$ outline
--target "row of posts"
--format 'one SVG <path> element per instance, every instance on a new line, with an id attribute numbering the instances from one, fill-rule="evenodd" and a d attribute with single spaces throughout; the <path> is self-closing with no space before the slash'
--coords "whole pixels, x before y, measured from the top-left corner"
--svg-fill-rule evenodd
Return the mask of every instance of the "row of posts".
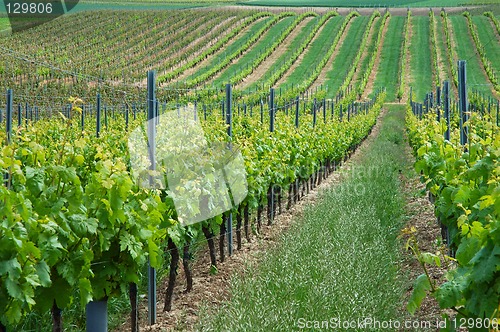
<path id="1" fill-rule="evenodd" d="M 444 138 L 449 141 L 450 139 L 450 118 L 451 114 L 450 101 L 450 82 L 444 80 L 442 90 L 438 87 L 436 94 L 436 105 L 434 105 L 434 92 L 427 93 L 423 103 L 418 103 L 411 101 L 412 113 L 421 119 L 423 115 L 428 113 L 433 109 L 435 109 L 437 122 L 441 120 L 441 106 L 443 109 L 444 113 L 443 115 L 447 124 Z M 468 127 L 466 124 L 469 118 L 468 107 L 466 73 L 466 60 L 458 60 L 458 107 L 460 119 L 460 143 L 465 146 L 468 141 Z"/>
<path id="2" fill-rule="evenodd" d="M 154 171 L 156 166 L 155 155 L 156 126 L 159 113 L 159 106 L 156 97 L 156 71 L 149 71 L 147 77 L 147 114 L 148 124 L 147 128 L 148 144 L 148 152 L 151 163 L 150 169 Z M 107 304 L 103 301 L 92 301 L 86 306 L 87 325 L 86 332 L 102 332 L 107 331 Z M 156 307 L 157 298 L 156 281 L 156 270 L 148 263 L 148 321 L 150 325 L 155 324 L 157 312 Z M 226 84 L 226 99 L 223 105 L 223 113 L 227 127 L 227 135 L 232 138 L 232 85 Z M 6 116 L 6 124 L 7 140 L 10 144 L 12 130 L 13 108 L 13 92 L 11 88 L 7 91 Z M 278 109 L 275 103 L 275 89 L 271 87 L 269 99 L 269 132 L 275 132 L 275 114 Z M 365 103 L 359 104 L 352 103 L 347 105 L 347 120 L 360 111 L 367 112 L 374 102 L 375 98 Z M 318 111 L 322 109 L 324 123 L 327 119 L 327 105 L 326 98 L 319 102 L 314 98 L 312 110 L 314 127 L 316 124 Z M 233 255 L 233 244 L 232 213 L 228 213 L 230 217 L 226 219 L 226 229 L 228 241 L 228 254 Z M 96 137 L 99 137 L 101 132 L 102 102 L 100 94 L 97 94 L 96 107 Z M 300 98 L 296 97 L 289 105 L 285 105 L 285 110 L 288 115 L 288 108 L 295 106 L 295 126 L 299 128 L 299 116 Z M 22 122 L 22 106 L 18 105 L 18 127 Z M 125 105 L 125 115 L 126 125 L 128 128 L 129 114 L 128 105 Z M 85 123 L 85 111 L 82 111 L 80 122 L 83 130 Z M 340 103 L 339 110 L 339 120 L 343 118 L 343 107 Z M 331 116 L 334 117 L 334 102 L 331 100 Z M 30 111 L 35 111 L 35 119 L 38 119 L 38 108 L 34 107 Z M 274 193 L 271 192 L 271 206 L 274 206 Z M 274 212 L 271 208 L 270 215 L 270 220 L 274 220 Z M 263 104 L 261 100 L 261 121 L 263 121 Z M 25 120 L 28 121 L 28 106 L 26 106 Z M 70 118 L 71 106 L 65 110 Z M 107 112 L 104 110 L 105 126 L 107 123 Z M 136 117 L 136 109 L 134 104 L 133 111 L 134 120 Z M 204 116 L 206 119 L 206 107 L 204 107 Z M 33 120 L 33 113 L 30 113 L 30 119 Z M 153 182 L 151 176 L 149 181 Z"/>

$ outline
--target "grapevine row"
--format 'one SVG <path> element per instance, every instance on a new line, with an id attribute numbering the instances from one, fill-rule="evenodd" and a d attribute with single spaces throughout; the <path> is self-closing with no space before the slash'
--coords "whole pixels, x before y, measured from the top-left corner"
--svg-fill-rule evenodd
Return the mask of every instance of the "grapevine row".
<path id="1" fill-rule="evenodd" d="M 331 11 L 324 15 L 323 15 L 312 31 L 309 34 L 298 49 L 295 50 L 285 62 L 267 79 L 263 85 L 267 88 L 274 85 L 295 62 L 301 54 L 305 51 L 307 47 L 311 42 L 321 27 L 332 17 L 338 15 L 335 11 Z"/>
<path id="2" fill-rule="evenodd" d="M 468 27 L 473 40 L 480 57 L 488 77 L 493 85 L 494 89 L 498 92 L 500 92 L 500 86 L 495 74 L 494 70 L 487 56 L 486 56 L 484 47 L 479 39 L 475 26 L 472 21 L 472 19 L 469 12 L 465 12 L 463 14 L 466 18 L 468 22 Z"/>
<path id="3" fill-rule="evenodd" d="M 307 17 L 313 16 L 317 16 L 317 14 L 313 12 L 307 12 L 302 14 L 295 19 L 292 24 L 290 24 L 286 30 L 282 32 L 280 36 L 276 39 L 272 45 L 271 45 L 261 54 L 253 61 L 252 65 L 245 69 L 240 70 L 238 74 L 231 79 L 231 84 L 237 84 L 250 74 L 267 58 L 275 51 L 278 46 L 283 42 L 298 25 L 301 22 Z"/>
<path id="4" fill-rule="evenodd" d="M 440 85 L 439 68 L 437 50 L 436 34 L 435 19 L 434 13 L 431 9 L 429 13 L 430 34 L 431 48 L 432 61 L 433 63 L 435 73 L 434 78 L 435 78 L 434 83 L 435 87 L 439 87 Z"/>
<path id="5" fill-rule="evenodd" d="M 358 95 L 362 95 L 363 91 L 364 91 L 376 60 L 379 47 L 383 47 L 381 42 L 383 37 L 383 32 L 386 22 L 390 18 L 390 13 L 388 10 L 384 16 L 383 16 L 375 44 L 375 48 L 374 48 L 369 61 L 368 66 L 366 70 L 363 74 L 362 79 L 357 89 L 358 91 Z"/>
<path id="6" fill-rule="evenodd" d="M 500 34 L 500 23 L 493 13 L 491 12 L 485 12 L 484 15 L 488 17 L 492 22 L 495 26 L 498 34 Z"/>
<path id="7" fill-rule="evenodd" d="M 183 72 L 188 69 L 193 67 L 202 61 L 209 56 L 213 54 L 219 50 L 230 40 L 238 34 L 245 28 L 255 21 L 259 19 L 264 17 L 271 16 L 271 13 L 265 12 L 260 12 L 254 14 L 250 17 L 246 19 L 243 23 L 233 30 L 223 38 L 218 40 L 216 43 L 195 58 L 180 67 L 166 73 L 158 77 L 158 81 L 161 83 L 167 82 L 177 77 Z"/>
<path id="8" fill-rule="evenodd" d="M 348 14 L 344 20 L 333 42 L 323 58 L 319 64 L 315 68 L 311 75 L 301 84 L 298 84 L 298 91 L 304 91 L 308 89 L 314 82 L 319 76 L 324 69 L 330 58 L 333 54 L 342 36 L 345 32 L 348 25 L 352 18 L 359 16 L 359 13 L 353 11 Z"/>
<path id="9" fill-rule="evenodd" d="M 498 320 L 500 316 L 498 309 L 498 292 L 494 291 L 500 277 L 498 269 L 498 240 L 495 234 L 499 232 L 500 210 L 497 205 L 500 200 L 500 174 L 498 166 L 500 154 L 500 138 L 497 125 L 489 113 L 481 114 L 473 112 L 471 118 L 464 124 L 468 129 L 469 144 L 461 146 L 458 111 L 453 113 L 451 119 L 450 140 L 445 140 L 444 134 L 447 127 L 444 117 L 437 121 L 436 112 L 431 112 L 418 119 L 409 108 L 407 114 L 407 129 L 410 143 L 414 150 L 417 160 L 414 168 L 422 174 L 428 190 L 435 198 L 435 213 L 441 223 L 445 226 L 450 237 L 449 245 L 455 254 L 456 267 L 447 273 L 446 280 L 441 285 L 430 279 L 426 273 L 417 279 L 414 292 L 409 305 L 410 310 L 414 312 L 428 292 L 436 299 L 441 308 L 451 308 L 461 318 Z M 422 265 L 435 265 L 444 264 L 442 257 L 432 253 L 421 253 L 416 249 L 417 255 Z M 412 248 L 417 248 L 418 244 L 411 243 Z"/>
<path id="10" fill-rule="evenodd" d="M 449 22 L 447 14 L 444 10 L 443 12 L 442 10 L 441 15 L 443 22 L 443 27 L 446 38 L 447 52 L 448 64 L 449 62 L 450 67 L 452 67 L 455 62 L 454 59 L 458 59 L 454 50 L 452 46 L 451 38 L 451 34 L 449 30 Z M 453 81 L 456 87 L 458 87 L 458 77 L 456 71 L 452 70 L 451 70 Z"/>
<path id="11" fill-rule="evenodd" d="M 402 48 L 401 62 L 399 78 L 399 86 L 397 94 L 397 98 L 400 99 L 403 97 L 405 86 L 406 67 L 407 61 L 407 56 L 409 52 L 409 27 L 411 23 L 411 11 L 408 10 L 404 28 L 404 36 Z"/>

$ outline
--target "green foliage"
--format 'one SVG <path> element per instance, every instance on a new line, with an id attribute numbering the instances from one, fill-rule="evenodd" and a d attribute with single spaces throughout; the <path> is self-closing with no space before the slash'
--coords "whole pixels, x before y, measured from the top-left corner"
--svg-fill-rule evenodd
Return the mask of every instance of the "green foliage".
<path id="1" fill-rule="evenodd" d="M 361 95 L 365 89 L 369 78 L 374 66 L 377 56 L 378 51 L 382 46 L 382 36 L 383 32 L 386 22 L 390 17 L 390 13 L 388 10 L 383 17 L 380 25 L 375 44 L 375 46 L 372 52 L 369 56 L 369 61 L 368 66 L 364 72 L 361 81 L 358 86 L 357 91 L 358 89 L 358 95 Z"/>
<path id="2" fill-rule="evenodd" d="M 447 227 L 451 237 L 451 247 L 456 249 L 456 268 L 448 272 L 446 276 L 447 281 L 433 289 L 431 293 L 435 297 L 442 308 L 451 308 L 457 310 L 461 315 L 474 318 L 499 318 L 500 291 L 498 287 L 500 259 L 499 235 L 500 217 L 500 168 L 498 167 L 500 154 L 500 137 L 495 123 L 490 115 L 474 113 L 466 124 L 469 130 L 469 143 L 466 150 L 459 144 L 459 133 L 453 120 L 451 131 L 451 141 L 445 141 L 443 135 L 445 128 L 444 122 L 438 123 L 432 113 L 419 120 L 408 109 L 407 116 L 407 124 L 410 143 L 417 155 L 416 170 L 420 172 L 428 190 L 436 196 L 435 209 L 436 216 Z M 433 262 L 433 256 L 419 256 L 419 260 L 424 266 Z M 409 308 L 414 311 L 419 303 L 416 299 Z M 414 295 L 417 300 L 422 296 L 421 289 Z"/>
<path id="3" fill-rule="evenodd" d="M 177 77 L 182 73 L 188 69 L 193 67 L 200 62 L 217 51 L 230 40 L 240 33 L 244 29 L 254 22 L 260 18 L 265 17 L 273 15 L 268 12 L 258 12 L 249 17 L 242 23 L 237 27 L 231 30 L 231 32 L 227 34 L 222 38 L 221 38 L 213 45 L 209 48 L 205 50 L 199 55 L 193 58 L 186 63 L 172 71 L 167 72 L 163 75 L 158 75 L 158 82 L 161 83 L 168 82 Z M 275 20 L 271 21 L 275 23 Z"/>
<path id="4" fill-rule="evenodd" d="M 431 9 L 429 12 L 429 22 L 431 49 L 431 55 L 433 64 L 434 78 L 434 84 L 435 88 L 440 86 L 439 68 L 437 50 L 436 33 L 434 12 Z"/>
<path id="5" fill-rule="evenodd" d="M 441 11 L 441 15 L 443 22 L 443 28 L 445 33 L 446 39 L 447 50 L 446 54 L 447 56 L 448 62 L 452 68 L 457 61 L 458 59 L 458 55 L 457 57 L 456 51 L 452 46 L 451 39 L 451 35 L 449 27 L 449 22 L 447 14 L 445 11 Z M 453 81 L 456 87 L 458 87 L 458 75 L 456 70 L 451 70 Z"/>
<path id="6" fill-rule="evenodd" d="M 407 58 L 409 51 L 409 26 L 411 23 L 411 11 L 408 11 L 404 29 L 404 36 L 402 49 L 400 70 L 399 81 L 399 86 L 397 94 L 397 99 L 401 99 L 404 93 L 405 89 L 405 84 L 406 66 Z"/>
<path id="7" fill-rule="evenodd" d="M 495 70 L 492 66 L 486 54 L 486 51 L 479 38 L 476 27 L 472 21 L 472 18 L 468 11 L 463 13 L 463 14 L 467 19 L 469 30 L 475 45 L 476 49 L 483 64 L 483 66 L 490 81 L 493 85 L 494 89 L 498 92 L 500 92 L 500 85 L 497 78 L 495 74 Z"/>

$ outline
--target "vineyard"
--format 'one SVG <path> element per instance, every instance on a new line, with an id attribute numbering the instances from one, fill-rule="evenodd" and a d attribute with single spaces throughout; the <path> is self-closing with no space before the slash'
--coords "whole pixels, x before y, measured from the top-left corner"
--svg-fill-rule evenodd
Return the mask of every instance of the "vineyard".
<path id="1" fill-rule="evenodd" d="M 368 9 L 280 7 L 261 0 L 236 5 L 173 10 L 83 10 L 64 15 L 48 23 L 0 37 L 0 134 L 2 142 L 0 167 L 4 180 L 0 190 L 0 331 L 107 331 L 125 331 L 183 329 L 247 331 L 303 329 L 301 319 L 330 324 L 329 317 L 338 317 L 337 323 L 359 316 L 391 320 L 408 319 L 421 309 L 451 325 L 464 319 L 471 331 L 498 331 L 492 323 L 500 319 L 500 241 L 498 230 L 500 215 L 500 136 L 500 27 L 498 12 L 451 7 L 429 0 L 423 4 L 440 8 L 407 8 L 409 1 L 392 8 Z M 409 196 L 428 195 L 432 220 L 423 227 L 406 224 Z M 251 259 L 228 270 L 236 276 L 232 284 L 220 284 L 230 273 L 223 270 L 239 256 L 265 241 L 284 243 L 266 252 L 262 268 Z M 268 240 L 285 218 L 297 219 L 283 238 Z M 419 177 L 423 184 L 409 195 L 400 187 Z M 296 213 L 320 190 L 329 190 L 302 213 Z M 417 272 L 408 277 L 402 266 L 406 258 Z M 425 244 L 422 237 L 426 227 L 438 229 Z M 224 304 L 203 309 L 196 292 L 206 301 Z M 195 310 L 185 321 L 182 310 Z M 435 309 L 427 308 L 432 297 Z"/>

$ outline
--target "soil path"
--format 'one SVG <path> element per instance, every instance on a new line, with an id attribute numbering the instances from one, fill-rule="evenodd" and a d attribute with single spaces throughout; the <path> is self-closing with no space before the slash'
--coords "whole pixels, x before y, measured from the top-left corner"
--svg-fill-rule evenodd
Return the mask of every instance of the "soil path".
<path id="1" fill-rule="evenodd" d="M 333 62 L 337 56 L 344 43 L 345 39 L 346 39 L 348 34 L 354 18 L 352 18 L 347 24 L 344 31 L 341 36 L 337 45 L 332 55 L 329 59 L 324 68 L 321 72 L 320 74 L 311 87 L 313 89 L 325 84 L 327 80 L 327 74 L 329 73 L 333 66 Z"/>
<path id="2" fill-rule="evenodd" d="M 202 68 L 212 61 L 214 57 L 218 56 L 218 55 L 224 51 L 224 47 L 217 51 L 217 52 L 206 58 L 193 67 L 188 69 L 181 74 L 174 80 L 177 81 L 181 81 L 187 78 L 193 74 L 201 68 Z M 265 19 L 264 17 L 256 20 L 246 27 L 235 36 L 232 38 L 231 42 L 233 42 L 239 38 L 249 30 L 252 26 Z"/>
<path id="3" fill-rule="evenodd" d="M 158 286 L 158 312 L 157 323 L 152 326 L 147 326 L 146 298 L 140 302 L 140 319 L 141 331 L 192 331 L 198 321 L 198 312 L 203 305 L 219 305 L 230 296 L 227 291 L 230 286 L 230 278 L 242 272 L 242 267 L 249 263 L 258 263 L 266 251 L 271 250 L 277 244 L 282 233 L 286 231 L 298 216 L 302 215 L 306 206 L 315 204 L 321 192 L 342 181 L 342 174 L 354 167 L 380 132 L 381 120 L 387 112 L 384 108 L 371 133 L 349 159 L 344 163 L 324 181 L 290 209 L 277 216 L 272 226 L 263 226 L 260 236 L 252 235 L 251 242 L 244 242 L 241 251 L 235 250 L 234 254 L 226 259 L 224 263 L 218 262 L 218 273 L 212 276 L 208 270 L 210 263 L 208 251 L 204 247 L 197 253 L 192 267 L 194 280 L 193 290 L 189 293 L 182 292 L 186 288 L 184 272 L 181 263 L 174 293 L 173 311 L 169 312 L 161 311 L 166 280 L 162 281 Z M 417 231 L 417 237 L 422 251 L 434 252 L 438 249 L 435 240 L 440 237 L 440 229 L 436 222 L 433 211 L 433 207 L 426 196 L 417 193 L 425 191 L 425 186 L 420 183 L 418 175 L 414 174 L 407 177 L 404 172 L 400 177 L 406 204 L 407 227 L 415 227 Z M 422 273 L 421 267 L 412 254 L 402 248 L 402 273 L 409 275 L 410 280 L 414 280 Z M 436 321 L 440 316 L 440 312 L 436 302 L 431 298 L 426 298 L 420 310 L 412 320 L 419 320 Z M 441 278 L 446 270 L 437 268 L 430 268 L 431 277 Z M 408 165 L 413 165 L 413 157 L 409 146 L 405 145 L 404 155 L 409 161 Z M 130 323 L 128 319 L 124 324 L 114 331 L 130 331 Z M 405 298 L 409 298 L 413 287 L 409 285 Z M 403 306 L 400 311 L 405 315 L 406 310 Z M 400 105 L 400 111 L 404 113 L 404 106 Z"/>
<path id="4" fill-rule="evenodd" d="M 290 67 L 283 75 L 274 85 L 274 86 L 278 87 L 284 83 L 288 78 L 290 74 L 294 72 L 301 63 L 305 55 L 308 51 L 308 47 L 307 46 L 304 50 Z M 315 41 L 322 32 L 328 21 L 327 21 L 323 23 L 323 24 L 318 30 L 314 36 L 311 40 L 308 45 L 309 46 L 315 42 Z"/>
<path id="5" fill-rule="evenodd" d="M 374 85 L 376 77 L 378 72 L 379 66 L 381 59 L 381 54 L 385 40 L 385 36 L 386 36 L 391 17 L 390 16 L 386 19 L 382 34 L 380 42 L 380 45 L 375 45 L 377 50 L 376 57 L 374 64 L 369 76 L 367 84 L 364 90 L 362 95 L 362 99 L 367 99 L 369 95 L 373 90 Z"/>
<path id="6" fill-rule="evenodd" d="M 314 18 L 312 17 L 307 17 L 298 24 L 297 26 L 285 39 L 271 54 L 268 58 L 267 58 L 254 70 L 252 74 L 245 78 L 237 87 L 243 90 L 247 88 L 254 83 L 260 80 L 267 71 L 275 64 L 276 60 L 282 56 L 288 49 L 291 44 L 300 33 L 305 26 Z"/>

